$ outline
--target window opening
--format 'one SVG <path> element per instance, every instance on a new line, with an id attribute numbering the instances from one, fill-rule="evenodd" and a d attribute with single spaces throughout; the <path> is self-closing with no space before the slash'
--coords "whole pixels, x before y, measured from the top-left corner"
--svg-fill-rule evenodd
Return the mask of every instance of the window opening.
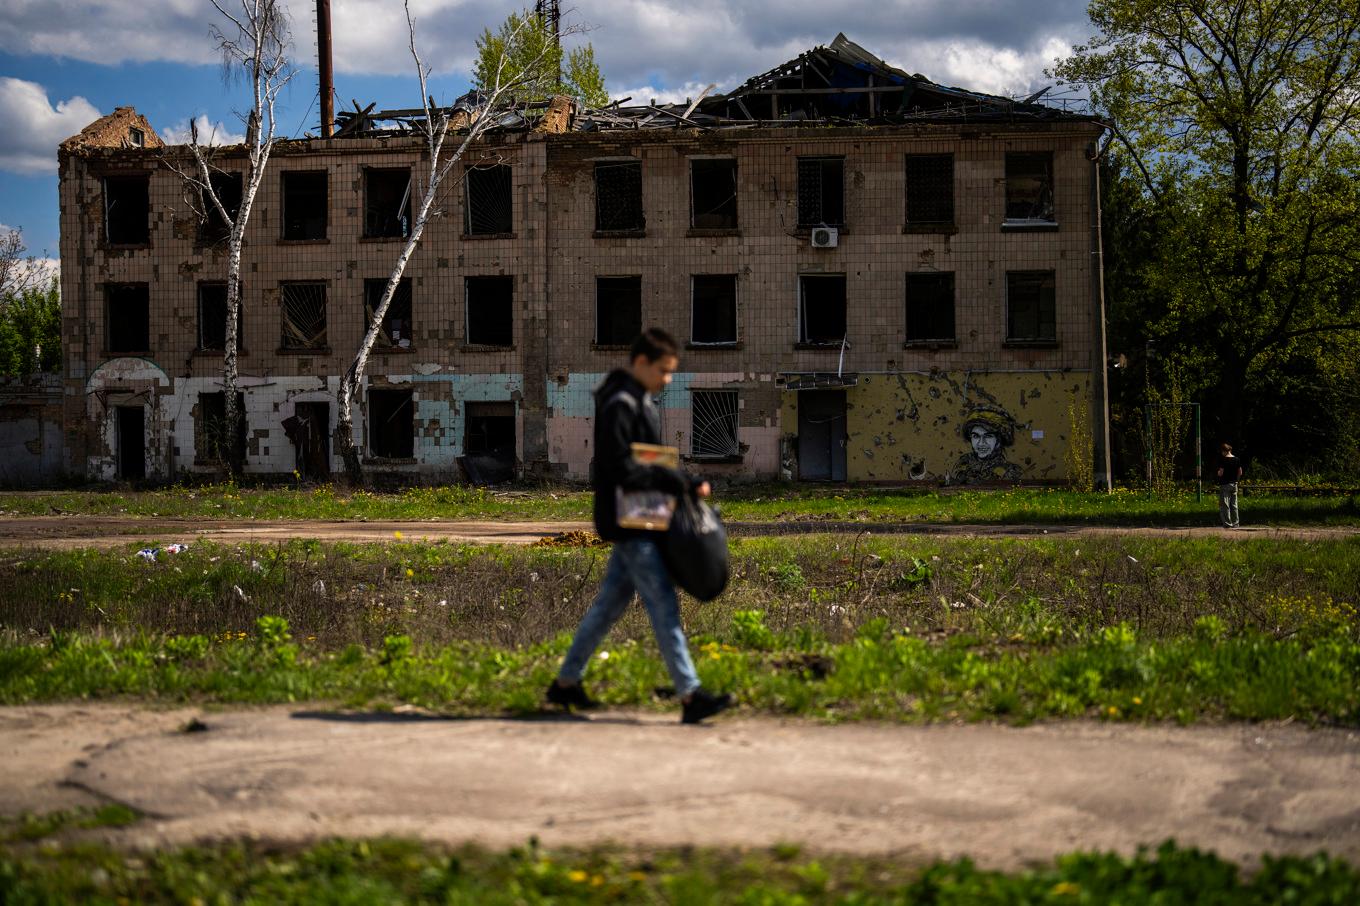
<path id="1" fill-rule="evenodd" d="M 595 340 L 597 345 L 629 345 L 641 332 L 641 276 L 622 277 L 597 277 L 597 319 Z"/>
<path id="2" fill-rule="evenodd" d="M 839 226 L 844 224 L 844 159 L 839 157 L 798 158 L 798 225 L 803 228 L 823 225 Z"/>
<path id="3" fill-rule="evenodd" d="M 465 425 L 464 450 L 467 455 L 481 455 L 504 459 L 515 460 L 515 404 L 511 400 L 490 402 L 465 402 Z"/>
<path id="4" fill-rule="evenodd" d="M 906 219 L 909 224 L 952 224 L 954 220 L 954 201 L 953 156 L 949 154 L 929 155 L 913 155 L 906 156 L 906 194 L 907 214 Z"/>
<path id="5" fill-rule="evenodd" d="M 1029 153 L 1006 153 L 1006 223 L 1040 223 L 1047 224 L 1055 222 L 1053 183 L 1053 161 L 1051 152 Z"/>
<path id="6" fill-rule="evenodd" d="M 642 169 L 641 160 L 596 162 L 594 171 L 596 199 L 596 231 L 640 232 L 645 229 L 642 193 Z"/>
<path id="7" fill-rule="evenodd" d="M 1056 311 L 1055 274 L 1051 271 L 1007 272 L 1007 339 L 1015 341 L 1056 341 Z"/>
<path id="8" fill-rule="evenodd" d="M 233 220 L 237 217 L 243 196 L 242 179 L 239 173 L 218 172 L 210 173 L 209 183 L 222 205 Z M 230 229 L 208 193 L 201 192 L 201 204 L 203 205 L 204 217 L 199 226 L 199 243 L 205 245 L 214 245 L 226 242 L 230 235 Z"/>
<path id="9" fill-rule="evenodd" d="M 409 168 L 365 168 L 365 238 L 403 238 L 409 235 L 411 208 L 411 172 Z"/>
<path id="10" fill-rule="evenodd" d="M 106 316 L 108 351 L 112 354 L 137 354 L 149 351 L 149 284 L 141 283 L 124 284 L 107 284 L 106 289 Z"/>
<path id="11" fill-rule="evenodd" d="M 327 348 L 327 325 L 326 284 L 318 282 L 293 282 L 281 284 L 282 332 L 281 348 L 323 350 Z"/>
<path id="12" fill-rule="evenodd" d="M 834 275 L 800 275 L 800 342 L 805 344 L 840 345 L 846 336 L 846 278 L 844 274 Z"/>
<path id="13" fill-rule="evenodd" d="M 412 290 L 411 277 L 402 277 L 398 284 L 380 327 L 375 344 L 384 347 L 406 348 L 412 346 Z M 387 277 L 364 280 L 365 306 L 365 326 L 372 325 L 374 313 L 379 307 L 388 282 Z"/>
<path id="14" fill-rule="evenodd" d="M 466 172 L 465 230 L 468 235 L 487 235 L 508 234 L 513 232 L 513 213 L 511 167 L 507 165 L 494 165 L 485 167 L 469 167 Z"/>
<path id="15" fill-rule="evenodd" d="M 106 241 L 112 245 L 144 245 L 149 243 L 149 177 L 145 175 L 109 176 L 104 179 Z"/>
<path id="16" fill-rule="evenodd" d="M 227 307 L 227 284 L 223 282 L 199 282 L 198 287 L 198 350 L 225 350 Z M 240 349 L 242 345 L 242 331 L 244 319 L 238 309 L 236 348 Z"/>
<path id="17" fill-rule="evenodd" d="M 740 453 L 738 436 L 739 424 L 739 401 L 737 392 L 724 390 L 692 390 L 691 395 L 692 427 L 691 434 L 691 454 L 696 457 L 717 458 L 738 457 Z"/>
<path id="18" fill-rule="evenodd" d="M 369 394 L 368 428 L 369 448 L 373 457 L 409 459 L 414 456 L 414 411 L 413 394 L 412 390 L 390 389 L 370 389 Z"/>
<path id="19" fill-rule="evenodd" d="M 908 274 L 906 278 L 906 341 L 952 341 L 956 340 L 954 273 L 931 273 L 927 274 Z"/>
<path id="20" fill-rule="evenodd" d="M 134 147 L 143 147 L 145 143 L 145 134 L 140 128 L 134 127 L 129 127 L 129 142 Z"/>
<path id="21" fill-rule="evenodd" d="M 510 347 L 513 343 L 513 324 L 514 316 L 513 293 L 513 278 L 508 276 L 487 276 L 483 277 L 468 277 L 465 284 L 467 307 L 467 343 L 473 345 Z"/>
<path id="22" fill-rule="evenodd" d="M 736 229 L 738 225 L 737 202 L 737 165 L 734 159 L 691 159 L 692 228 L 701 229 Z"/>
<path id="23" fill-rule="evenodd" d="M 284 199 L 283 238 L 290 240 L 324 240 L 327 234 L 328 184 L 326 171 L 287 171 L 282 174 Z"/>
<path id="24" fill-rule="evenodd" d="M 736 344 L 737 338 L 736 275 L 693 275 L 692 280 L 692 326 L 691 339 L 694 344 Z"/>
<path id="25" fill-rule="evenodd" d="M 196 460 L 200 462 L 224 464 L 229 461 L 227 444 L 229 435 L 225 404 L 225 391 L 199 393 L 198 417 L 195 423 L 195 442 Z M 237 393 L 237 402 L 239 417 L 235 439 L 236 451 L 239 459 L 244 459 L 247 436 L 244 393 Z"/>

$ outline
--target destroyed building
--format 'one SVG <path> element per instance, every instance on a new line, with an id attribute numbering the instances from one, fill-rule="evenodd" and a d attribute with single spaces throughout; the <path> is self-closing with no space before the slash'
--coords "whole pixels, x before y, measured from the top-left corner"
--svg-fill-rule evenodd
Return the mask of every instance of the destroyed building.
<path id="1" fill-rule="evenodd" d="M 496 125 L 451 175 L 383 326 L 354 418 L 368 467 L 428 481 L 518 473 L 584 479 L 590 474 L 593 391 L 643 325 L 661 325 L 684 343 L 680 372 L 660 398 L 666 440 L 712 477 L 907 482 L 1063 481 L 1075 451 L 1108 476 L 1096 153 L 1105 128 L 1090 115 L 942 86 L 890 66 L 841 36 L 731 91 L 680 104 L 622 102 L 600 110 L 578 110 L 564 100 L 495 112 Z M 246 232 L 239 364 L 244 437 L 222 438 L 225 246 L 221 224 L 199 218 L 171 162 L 186 150 L 153 146 L 154 133 L 124 107 L 60 149 L 66 444 L 72 472 L 96 478 L 169 478 L 218 469 L 223 443 L 244 444 L 246 473 L 325 475 L 341 467 L 332 445 L 338 386 L 408 230 L 412 176 L 421 179 L 426 149 L 407 112 L 354 107 L 331 138 L 284 141 L 275 148 Z M 239 192 L 243 148 L 217 150 L 223 196 Z"/>

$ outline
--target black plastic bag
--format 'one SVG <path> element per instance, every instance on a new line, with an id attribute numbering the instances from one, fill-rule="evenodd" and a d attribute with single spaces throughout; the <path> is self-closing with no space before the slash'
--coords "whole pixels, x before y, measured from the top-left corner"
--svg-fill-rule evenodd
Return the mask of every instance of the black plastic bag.
<path id="1" fill-rule="evenodd" d="M 729 580 L 729 557 L 726 531 L 716 511 L 692 494 L 684 494 L 680 499 L 661 547 L 664 560 L 673 579 L 682 589 L 700 601 L 711 601 L 723 592 Z"/>

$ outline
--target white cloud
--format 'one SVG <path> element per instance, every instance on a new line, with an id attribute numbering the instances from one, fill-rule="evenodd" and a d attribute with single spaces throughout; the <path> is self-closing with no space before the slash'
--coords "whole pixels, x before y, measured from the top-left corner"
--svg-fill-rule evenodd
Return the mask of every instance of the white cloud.
<path id="1" fill-rule="evenodd" d="M 200 144 L 222 146 L 239 144 L 245 141 L 245 135 L 229 131 L 221 120 L 214 125 L 205 114 L 201 114 L 192 121 L 196 127 Z M 175 145 L 188 144 L 191 136 L 190 121 L 186 119 L 171 127 L 163 128 L 161 137 L 168 144 Z"/>
<path id="2" fill-rule="evenodd" d="M 57 166 L 57 147 L 63 140 L 74 135 L 102 114 L 83 97 L 77 96 L 52 105 L 44 88 L 36 83 L 0 76 L 0 121 L 6 124 L 0 132 L 0 169 L 23 174 L 55 173 Z"/>
<path id="3" fill-rule="evenodd" d="M 631 98 L 625 106 L 645 105 L 654 100 L 659 104 L 678 104 L 698 97 L 709 85 L 696 82 L 690 82 L 678 87 L 670 89 L 647 86 L 635 88 L 617 88 L 611 85 L 609 89 L 611 100 Z"/>

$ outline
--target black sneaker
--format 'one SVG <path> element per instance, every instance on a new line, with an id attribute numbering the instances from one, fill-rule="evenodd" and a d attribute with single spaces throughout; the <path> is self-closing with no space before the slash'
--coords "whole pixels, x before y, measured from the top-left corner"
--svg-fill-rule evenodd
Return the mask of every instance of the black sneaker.
<path id="1" fill-rule="evenodd" d="M 734 704 L 733 696 L 729 693 L 716 695 L 698 688 L 689 699 L 683 703 L 682 724 L 694 724 L 728 709 Z"/>
<path id="2" fill-rule="evenodd" d="M 598 703 L 589 697 L 580 683 L 569 685 L 563 685 L 554 680 L 549 686 L 546 692 L 546 698 L 549 703 L 560 705 L 568 710 L 575 708 L 584 710 L 597 707 Z"/>

